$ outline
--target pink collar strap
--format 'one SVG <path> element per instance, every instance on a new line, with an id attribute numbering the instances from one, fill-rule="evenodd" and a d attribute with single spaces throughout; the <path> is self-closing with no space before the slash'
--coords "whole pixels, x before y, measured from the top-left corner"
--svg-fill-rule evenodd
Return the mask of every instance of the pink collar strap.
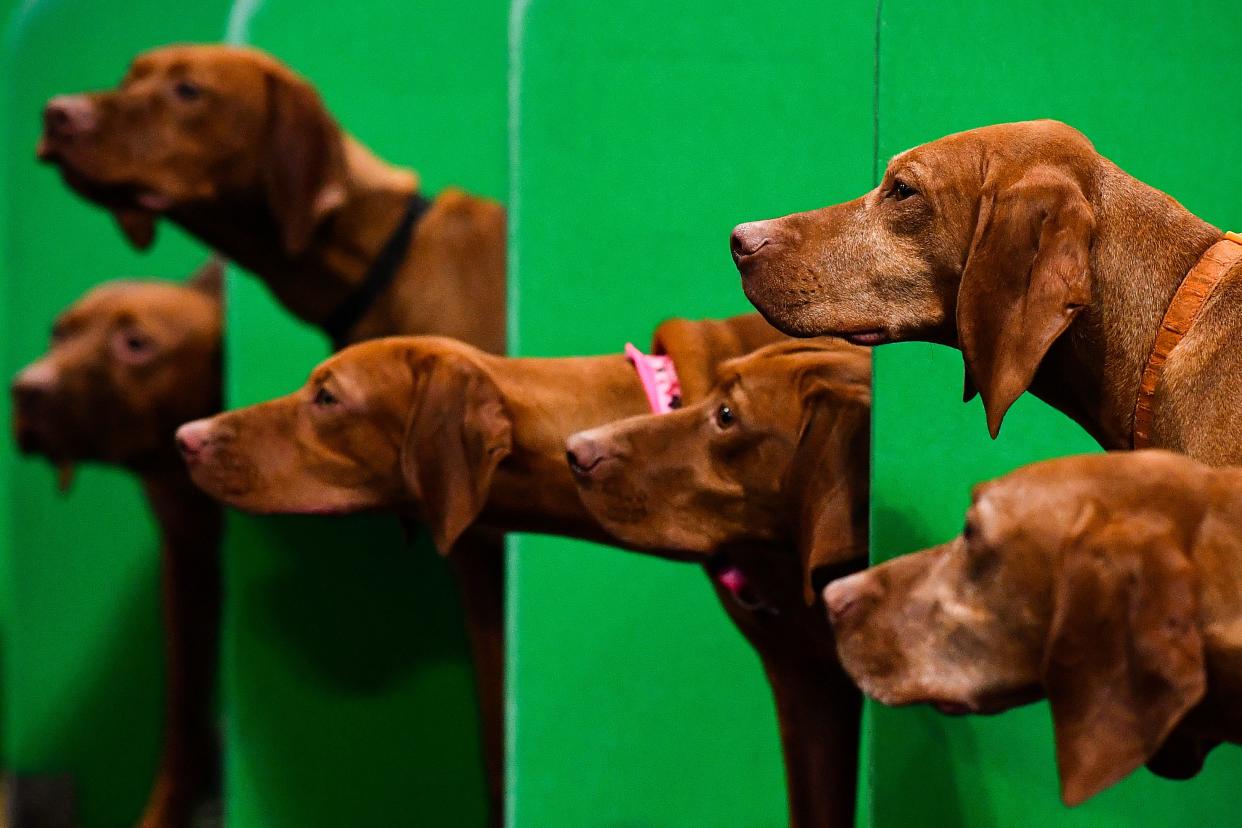
<path id="1" fill-rule="evenodd" d="M 681 407 L 681 390 L 675 366 L 671 357 L 664 355 L 646 355 L 631 343 L 627 343 L 625 349 L 626 358 L 633 364 L 645 391 L 652 412 L 658 414 L 666 413 Z"/>

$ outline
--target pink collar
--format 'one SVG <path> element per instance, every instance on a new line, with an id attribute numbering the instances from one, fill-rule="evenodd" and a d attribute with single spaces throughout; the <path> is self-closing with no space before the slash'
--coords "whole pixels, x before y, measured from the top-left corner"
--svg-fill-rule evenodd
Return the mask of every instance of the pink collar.
<path id="1" fill-rule="evenodd" d="M 671 357 L 664 355 L 646 355 L 631 343 L 626 343 L 625 355 L 634 366 L 645 391 L 652 412 L 658 414 L 666 413 L 681 407 L 681 390 L 675 366 Z"/>

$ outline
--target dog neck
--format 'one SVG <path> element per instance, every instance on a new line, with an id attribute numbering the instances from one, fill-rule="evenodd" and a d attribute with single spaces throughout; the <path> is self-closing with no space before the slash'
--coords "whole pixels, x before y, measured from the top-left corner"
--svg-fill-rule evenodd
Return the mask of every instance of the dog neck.
<path id="1" fill-rule="evenodd" d="M 489 359 L 495 366 L 491 373 L 502 394 L 512 425 L 512 451 L 497 468 L 481 521 L 489 526 L 507 530 L 540 532 L 615 543 L 583 506 L 565 456 L 565 442 L 571 434 L 626 417 L 647 413 L 648 405 L 644 390 L 633 367 L 622 354 L 556 359 Z"/>
<path id="2" fill-rule="evenodd" d="M 1097 227 L 1090 257 L 1093 286 L 1093 301 L 1049 352 L 1031 387 L 1033 393 L 1074 418 L 1106 449 L 1128 449 L 1137 388 L 1160 322 L 1181 281 L 1202 255 L 1221 235 L 1220 231 L 1193 214 L 1165 194 L 1133 178 L 1108 161 L 1102 161 L 1093 202 Z"/>
<path id="3" fill-rule="evenodd" d="M 282 231 L 259 187 L 228 193 L 216 199 L 175 209 L 169 216 L 229 258 L 261 276 L 281 303 L 300 318 L 315 325 L 328 317 L 364 279 L 366 271 L 404 215 L 411 196 L 418 190 L 417 174 L 385 163 L 352 138 L 345 138 L 346 183 L 343 201 L 323 220 L 305 251 L 291 255 L 284 249 Z"/>

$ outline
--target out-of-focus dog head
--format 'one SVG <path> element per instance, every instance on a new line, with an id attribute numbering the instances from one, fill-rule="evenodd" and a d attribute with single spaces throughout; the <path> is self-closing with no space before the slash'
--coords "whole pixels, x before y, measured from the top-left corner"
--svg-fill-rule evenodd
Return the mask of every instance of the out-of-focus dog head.
<path id="1" fill-rule="evenodd" d="M 341 514 L 369 510 L 414 508 L 430 529 L 438 548 L 445 553 L 483 509 L 495 468 L 511 449 L 511 423 L 498 388 L 480 362 L 481 352 L 461 342 L 438 337 L 398 337 L 364 342 L 346 349 L 318 366 L 302 389 L 284 397 L 184 425 L 176 436 L 195 483 L 210 495 L 230 505 L 252 512 Z"/>
<path id="2" fill-rule="evenodd" d="M 1200 532 L 1213 474 L 1209 467 L 1165 451 L 1066 458 L 1035 464 L 977 488 L 961 536 L 943 545 L 903 557 L 829 584 L 824 592 L 843 664 L 865 693 L 888 705 L 930 703 L 950 713 L 990 713 L 1047 696 L 1051 702 L 1064 801 L 1077 805 L 1154 758 L 1172 729 L 1205 694 L 1206 677 L 1196 578 L 1190 552 Z"/>
<path id="3" fill-rule="evenodd" d="M 968 382 L 981 393 L 994 437 L 1007 410 L 1030 383 L 1044 354 L 1092 298 L 1088 255 L 1096 221 L 1088 198 L 1102 159 L 1082 133 L 1052 120 L 990 126 L 952 135 L 903 152 L 892 159 L 878 187 L 852 202 L 736 227 L 730 243 L 748 298 L 775 326 L 795 335 L 839 335 L 863 345 L 914 339 L 958 345 L 964 354 Z"/>
<path id="4" fill-rule="evenodd" d="M 865 551 L 870 397 L 870 359 L 865 350 L 837 341 L 785 341 L 719 365 L 716 385 L 700 403 L 671 413 L 634 417 L 572 436 L 566 446 L 584 504 L 610 533 L 629 544 L 650 549 L 672 549 L 703 554 L 704 560 L 728 545 L 780 541 L 801 548 L 808 588 L 812 571 Z"/>
<path id="5" fill-rule="evenodd" d="M 178 424 L 219 410 L 221 398 L 221 305 L 219 295 L 223 264 L 214 259 L 185 284 L 156 281 L 120 280 L 97 286 L 62 313 L 54 324 L 50 351 L 18 373 L 11 385 L 15 436 L 22 451 L 42 455 L 62 469 L 62 485 L 67 485 L 69 472 L 77 461 L 98 461 L 121 465 L 140 471 L 169 456 L 172 435 Z"/>
<path id="6" fill-rule="evenodd" d="M 112 210 L 130 241 L 140 248 L 151 244 L 158 215 L 209 202 L 231 202 L 235 210 L 266 207 L 289 254 L 304 250 L 317 224 L 345 199 L 345 138 L 312 85 L 278 61 L 258 50 L 220 45 L 180 45 L 152 50 L 136 57 L 116 90 L 55 97 L 46 106 L 37 156 L 58 166 L 68 184 L 84 196 Z"/>

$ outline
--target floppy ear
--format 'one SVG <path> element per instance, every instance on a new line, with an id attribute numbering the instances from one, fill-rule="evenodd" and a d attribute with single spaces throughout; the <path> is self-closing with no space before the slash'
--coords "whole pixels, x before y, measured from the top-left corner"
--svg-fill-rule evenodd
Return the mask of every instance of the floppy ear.
<path id="1" fill-rule="evenodd" d="M 657 327 L 653 337 L 651 353 L 672 357 L 677 370 L 683 398 L 688 403 L 696 402 L 706 396 L 717 380 L 716 369 L 721 362 L 747 354 L 767 344 L 788 338 L 770 325 L 757 312 L 718 320 L 693 320 L 676 318 L 664 321 Z"/>
<path id="2" fill-rule="evenodd" d="M 1127 519 L 1087 533 L 1084 541 L 1063 551 L 1053 586 L 1053 614 L 1044 657 L 1043 683 L 1051 704 L 1063 801 L 1075 806 L 1114 784 L 1156 756 L 1181 718 L 1201 700 L 1207 688 L 1203 645 L 1198 627 L 1196 587 L 1191 564 L 1178 546 L 1169 526 Z"/>
<path id="3" fill-rule="evenodd" d="M 284 248 L 288 254 L 295 255 L 304 251 L 320 221 L 343 202 L 345 195 L 345 173 L 343 136 L 338 126 L 325 109 L 319 96 L 312 86 L 299 78 L 269 72 L 266 79 L 268 94 L 268 130 L 261 174 L 269 205 L 280 227 Z"/>
<path id="4" fill-rule="evenodd" d="M 186 279 L 186 286 L 219 300 L 223 294 L 223 282 L 227 265 L 227 260 L 217 254 L 212 254 L 210 258 Z"/>
<path id="5" fill-rule="evenodd" d="M 1029 170 L 1019 181 L 1005 185 L 985 183 L 975 233 L 964 269 L 957 301 L 957 329 L 967 374 L 966 397 L 973 396 L 971 384 L 982 394 L 990 434 L 996 438 L 1006 411 L 1028 387 L 1049 348 L 1091 299 L 1089 252 L 1094 226 L 1094 216 L 1079 184 L 1064 171 L 1045 165 Z"/>
<path id="6" fill-rule="evenodd" d="M 147 250 L 154 241 L 157 217 L 155 213 L 139 208 L 113 208 L 111 211 L 123 234 L 134 248 L 140 250 Z"/>
<path id="7" fill-rule="evenodd" d="M 801 397 L 804 416 L 794 460 L 781 487 L 795 508 L 795 535 L 803 574 L 804 598 L 809 606 L 818 598 L 812 578 L 818 568 L 863 559 L 867 555 L 870 446 L 870 389 L 863 385 L 829 381 L 819 377 L 805 379 Z"/>
<path id="8" fill-rule="evenodd" d="M 446 555 L 463 531 L 477 518 L 486 501 L 493 475 L 500 461 L 511 452 L 511 424 L 497 386 L 476 367 L 457 356 L 441 355 L 421 362 L 415 369 L 421 373 L 413 408 L 405 433 L 401 457 L 401 468 L 411 497 L 416 501 L 421 518 L 429 528 L 438 551 Z"/>

